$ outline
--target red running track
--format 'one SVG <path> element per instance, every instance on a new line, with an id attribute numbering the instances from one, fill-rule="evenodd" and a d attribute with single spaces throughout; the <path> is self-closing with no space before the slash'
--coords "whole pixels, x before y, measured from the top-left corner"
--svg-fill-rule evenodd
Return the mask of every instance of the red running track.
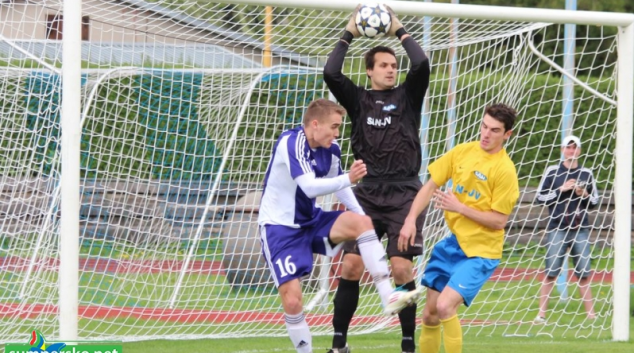
<path id="1" fill-rule="evenodd" d="M 80 259 L 79 271 L 90 271 L 109 274 L 126 273 L 152 273 L 150 274 L 180 272 L 184 264 L 183 260 L 137 260 L 105 259 Z M 506 268 L 496 270 L 490 279 L 494 281 L 517 281 L 542 277 L 542 269 L 514 269 Z M 224 275 L 223 264 L 219 261 L 194 260 L 189 263 L 188 273 L 216 275 Z M 0 270 L 19 272 L 28 270 L 28 259 L 12 256 L 0 257 Z M 60 262 L 52 258 L 41 259 L 34 267 L 34 271 L 43 270 L 56 271 Z M 591 277 L 593 282 L 612 282 L 612 271 L 593 271 Z M 630 276 L 630 282 L 634 284 L 634 270 Z M 569 271 L 569 276 L 573 277 L 573 271 Z"/>
<path id="2" fill-rule="evenodd" d="M 240 323 L 260 323 L 283 324 L 284 320 L 282 313 L 271 313 L 251 311 L 224 311 L 157 308 L 127 307 L 111 307 L 92 305 L 79 307 L 79 314 L 81 318 L 92 319 L 99 318 L 103 319 L 132 318 L 181 323 L 204 322 L 219 324 Z M 114 274 L 121 273 L 160 273 L 179 272 L 184 264 L 181 260 L 158 261 L 148 260 L 80 259 L 80 270 Z M 0 317 L 13 317 L 18 316 L 24 319 L 33 318 L 43 315 L 51 315 L 57 312 L 57 306 L 51 305 L 6 303 L 0 305 Z M 497 269 L 493 275 L 491 281 L 518 281 L 542 277 L 541 270 L 529 269 Z M 222 275 L 224 272 L 221 261 L 212 261 L 195 260 L 190 263 L 189 273 Z M 28 260 L 18 257 L 0 257 L 0 270 L 5 271 L 21 272 L 28 269 Z M 331 314 L 308 314 L 307 319 L 310 325 L 330 325 Z M 33 270 L 43 270 L 56 271 L 59 265 L 55 259 L 50 258 L 39 261 Z M 594 282 L 610 282 L 612 278 L 612 272 L 602 271 L 595 271 L 591 277 Z M 381 316 L 363 316 L 353 318 L 353 325 L 367 324 L 383 320 Z M 396 316 L 389 325 L 399 324 Z M 630 277 L 630 282 L 634 284 L 634 271 Z M 485 322 L 475 321 L 471 324 L 488 324 Z"/>

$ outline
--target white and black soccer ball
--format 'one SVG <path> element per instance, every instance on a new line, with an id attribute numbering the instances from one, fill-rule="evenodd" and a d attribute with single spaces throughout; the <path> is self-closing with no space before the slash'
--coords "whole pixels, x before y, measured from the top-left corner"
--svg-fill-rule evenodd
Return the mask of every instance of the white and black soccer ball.
<path id="1" fill-rule="evenodd" d="M 371 38 L 379 37 L 384 35 L 389 31 L 391 24 L 391 18 L 389 13 L 385 6 L 381 4 L 363 4 L 357 14 L 355 22 L 356 22 L 357 28 L 360 34 L 366 37 Z"/>

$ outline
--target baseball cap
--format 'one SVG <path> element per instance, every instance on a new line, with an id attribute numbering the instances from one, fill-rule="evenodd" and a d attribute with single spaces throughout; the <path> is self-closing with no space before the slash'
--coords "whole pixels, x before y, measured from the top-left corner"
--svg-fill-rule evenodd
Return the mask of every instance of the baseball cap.
<path id="1" fill-rule="evenodd" d="M 579 138 L 575 136 L 571 135 L 569 135 L 564 138 L 562 142 L 562 146 L 565 147 L 569 145 L 570 143 L 574 143 L 579 149 L 581 147 L 581 143 Z"/>

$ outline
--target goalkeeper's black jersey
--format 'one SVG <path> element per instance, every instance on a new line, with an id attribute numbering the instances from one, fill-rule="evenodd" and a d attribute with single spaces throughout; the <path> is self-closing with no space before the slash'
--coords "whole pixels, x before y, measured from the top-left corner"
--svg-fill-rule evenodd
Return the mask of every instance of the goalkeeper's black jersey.
<path id="1" fill-rule="evenodd" d="M 354 84 L 341 71 L 348 44 L 340 40 L 330 56 L 324 69 L 324 79 L 332 93 L 346 110 L 352 124 L 351 142 L 354 158 L 364 160 L 368 169 L 368 177 L 387 179 L 417 177 L 421 166 L 420 126 L 422 105 L 429 82 L 430 71 L 428 59 L 422 49 L 414 39 L 409 37 L 402 43 L 412 63 L 404 83 L 390 90 L 367 90 Z"/>

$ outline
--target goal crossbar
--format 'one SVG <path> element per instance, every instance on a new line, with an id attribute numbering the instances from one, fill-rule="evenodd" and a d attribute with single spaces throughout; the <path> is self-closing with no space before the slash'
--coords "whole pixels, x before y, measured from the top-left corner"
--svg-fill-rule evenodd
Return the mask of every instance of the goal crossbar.
<path id="1" fill-rule="evenodd" d="M 430 2 L 382 1 L 386 5 L 390 6 L 396 13 L 401 14 L 447 18 L 454 18 L 488 20 L 513 21 L 541 22 L 565 24 L 565 23 L 576 24 L 621 26 L 625 27 L 634 24 L 634 14 L 618 13 L 610 13 L 594 11 L 576 11 L 495 6 L 435 3 Z M 351 1 L 325 0 L 316 2 L 309 1 L 301 2 L 290 0 L 275 0 L 271 1 L 255 0 L 228 0 L 223 3 L 287 7 L 341 11 L 352 11 L 359 2 L 355 0 Z"/>

